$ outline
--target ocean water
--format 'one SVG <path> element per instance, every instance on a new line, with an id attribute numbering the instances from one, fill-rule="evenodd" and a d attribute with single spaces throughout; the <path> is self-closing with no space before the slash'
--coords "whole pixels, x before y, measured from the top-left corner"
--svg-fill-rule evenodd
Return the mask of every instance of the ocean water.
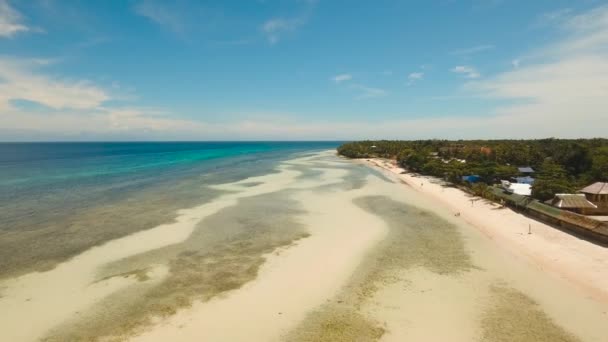
<path id="1" fill-rule="evenodd" d="M 0 341 L 89 341 L 162 340 L 165 335 L 177 340 L 292 341 L 378 341 L 389 330 L 395 340 L 412 339 L 472 341 L 481 338 L 495 341 L 604 341 L 607 311 L 577 291 L 501 249 L 485 235 L 415 189 L 398 184 L 398 180 L 366 166 L 336 157 L 333 143 L 175 143 L 95 144 L 3 145 L 0 250 Z M 572 306 L 585 320 L 572 321 Z"/>
<path id="2" fill-rule="evenodd" d="M 253 176 L 272 172 L 277 163 L 299 154 L 335 148 L 340 143 L 334 142 L 176 142 L 94 143 L 0 143 L 0 278 L 49 269 L 92 246 L 170 221 L 176 216 L 177 210 L 208 202 L 219 195 L 219 191 L 210 189 L 209 185 L 231 182 Z"/>

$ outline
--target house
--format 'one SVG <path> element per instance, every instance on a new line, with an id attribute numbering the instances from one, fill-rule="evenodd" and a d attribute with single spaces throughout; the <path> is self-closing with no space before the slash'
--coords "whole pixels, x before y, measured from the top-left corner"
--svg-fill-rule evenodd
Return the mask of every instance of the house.
<path id="1" fill-rule="evenodd" d="M 531 196 L 531 186 L 530 184 L 518 183 L 510 183 L 506 188 L 505 190 L 509 193 L 514 194 L 525 196 Z"/>
<path id="2" fill-rule="evenodd" d="M 529 176 L 524 176 L 526 177 L 515 177 L 516 183 L 526 184 L 531 185 L 533 185 L 535 180 L 534 178 Z"/>
<path id="3" fill-rule="evenodd" d="M 462 180 L 465 182 L 474 183 L 479 182 L 481 179 L 482 178 L 478 175 L 468 175 L 466 176 L 462 176 Z"/>
<path id="4" fill-rule="evenodd" d="M 597 210 L 593 211 L 592 214 L 597 215 L 608 215 L 608 183 L 604 182 L 597 182 L 584 188 L 580 191 L 586 198 L 590 202 L 597 206 Z"/>
<path id="5" fill-rule="evenodd" d="M 560 209 L 571 211 L 583 215 L 587 215 L 597 209 L 597 206 L 589 201 L 587 199 L 584 194 L 556 194 L 554 198 L 547 201 L 545 203 Z"/>
<path id="6" fill-rule="evenodd" d="M 523 167 L 518 167 L 519 174 L 520 173 L 528 176 L 534 173 L 535 172 L 531 167 L 527 166 Z"/>

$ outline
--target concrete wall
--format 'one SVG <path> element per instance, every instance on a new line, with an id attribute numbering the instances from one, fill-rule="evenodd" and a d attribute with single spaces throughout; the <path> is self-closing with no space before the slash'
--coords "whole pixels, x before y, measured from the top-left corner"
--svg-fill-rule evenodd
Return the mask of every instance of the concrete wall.
<path id="1" fill-rule="evenodd" d="M 608 245 L 608 223 L 595 220 L 582 215 L 557 209 L 559 211 L 556 215 L 554 208 L 538 202 L 533 205 L 527 206 L 525 210 L 528 215 L 538 219 L 541 221 L 549 223 L 593 241 Z"/>

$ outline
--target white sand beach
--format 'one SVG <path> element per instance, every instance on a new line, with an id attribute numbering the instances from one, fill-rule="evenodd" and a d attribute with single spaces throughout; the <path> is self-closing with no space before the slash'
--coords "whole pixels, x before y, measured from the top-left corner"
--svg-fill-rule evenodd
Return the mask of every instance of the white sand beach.
<path id="1" fill-rule="evenodd" d="M 501 208 L 498 204 L 479 198 L 475 198 L 456 188 L 442 186 L 443 182 L 432 177 L 420 176 L 407 173 L 393 162 L 381 159 L 370 159 L 366 164 L 395 176 L 416 191 L 427 196 L 440 205 L 460 214 L 461 219 L 476 227 L 497 245 L 508 250 L 516 257 L 524 257 L 542 270 L 551 272 L 574 284 L 599 301 L 608 302 L 608 248 L 584 240 L 506 208 Z"/>
<path id="2" fill-rule="evenodd" d="M 416 201 L 417 206 L 439 212 L 444 218 L 461 226 L 476 265 L 485 270 L 455 277 L 440 275 L 421 268 L 401 270 L 398 281 L 385 283 L 360 307 L 362 313 L 386 331 L 379 339 L 386 341 L 445 341 L 470 341 L 483 339 L 479 318 L 492 304 L 492 286 L 516 287 L 533 298 L 534 306 L 520 313 L 522 317 L 546 314 L 549 320 L 565 326 L 578 338 L 587 341 L 601 341 L 603 337 L 602 326 L 608 322 L 606 303 L 598 290 L 603 279 L 592 286 L 580 287 L 578 282 L 563 282 L 544 270 L 527 250 L 520 250 L 511 245 L 521 234 L 515 231 L 516 239 L 492 235 L 487 230 L 505 225 L 513 230 L 527 218 L 508 211 L 501 211 L 502 220 L 483 220 L 483 213 L 476 216 L 489 227 L 478 227 L 483 234 L 478 234 L 468 216 L 476 210 L 494 213 L 490 205 L 479 203 L 472 210 L 465 206 L 471 202 L 460 193 L 462 208 L 439 201 L 430 195 L 442 194 L 445 190 L 425 179 L 424 184 L 429 193 L 425 199 L 412 190 L 418 178 L 400 174 L 401 170 L 380 164 L 392 173 L 386 176 L 407 180 L 410 189 L 399 183 L 389 184 L 372 176 L 368 177 L 366 186 L 361 189 L 319 197 L 310 192 L 298 196 L 309 212 L 302 220 L 310 227 L 311 237 L 268 257 L 257 279 L 240 289 L 206 303 L 200 303 L 136 337 L 132 341 L 192 341 L 198 339 L 214 341 L 352 340 L 348 333 L 292 334 L 288 333 L 309 315 L 324 315 L 323 306 L 331 306 L 340 296 L 341 286 L 349 286 L 349 276 L 362 264 L 367 252 L 387 234 L 387 225 L 352 205 L 353 198 L 382 194 L 403 202 Z M 561 240 L 548 240 L 554 244 L 570 241 L 600 257 L 606 250 L 558 231 L 554 236 L 561 236 Z M 590 269 L 600 270 L 595 274 L 596 281 L 608 272 L 604 259 L 599 259 L 584 271 L 591 275 Z M 536 251 L 555 265 L 556 258 L 548 258 L 553 250 Z M 451 209 L 462 213 L 458 220 L 451 216 Z M 535 338 L 534 332 L 523 331 L 524 338 Z M 572 262 L 584 262 L 565 254 L 564 258 Z M 553 329 L 544 325 L 524 329 Z M 592 261 L 582 248 L 577 253 Z M 363 334 L 360 341 L 376 340 Z M 542 245 L 541 234 L 539 228 L 537 245 Z M 577 317 L 572 317 L 572 307 L 577 308 Z M 543 233 L 551 232 L 554 228 L 544 227 Z M 326 180 L 331 179 L 331 173 L 325 173 Z M 541 331 L 539 340 L 546 340 Z M 304 324 L 304 331 L 311 327 Z"/>
<path id="3" fill-rule="evenodd" d="M 608 321 L 608 249 L 591 244 L 507 210 L 497 210 L 493 205 L 477 201 L 472 208 L 469 198 L 460 191 L 434 184 L 431 179 L 414 177 L 381 160 L 358 162 L 337 158 L 333 150 L 281 163 L 273 173 L 213 187 L 226 193 L 208 204 L 180 211 L 175 222 L 109 242 L 85 252 L 51 270 L 17 277 L 0 283 L 0 340 L 15 341 L 103 340 L 108 341 L 364 341 L 474 341 L 604 341 Z M 245 230 L 212 246 L 204 242 L 236 225 Z M 197 242 L 207 252 L 184 269 L 176 266 L 193 253 Z M 201 282 L 221 283 L 210 290 L 187 290 Z M 107 276 L 103 271 L 110 265 L 124 272 Z M 151 315 L 158 307 L 162 302 L 162 314 Z M 209 272 L 208 278 L 200 278 L 196 272 Z M 246 254 L 242 250 L 263 243 Z M 239 248 L 226 250 L 223 246 L 233 244 Z M 528 224 L 532 224 L 532 234 L 527 234 Z M 114 297 L 135 300 L 122 302 Z M 232 279 L 226 287 L 221 281 Z M 124 320 L 125 325 L 111 325 Z"/>

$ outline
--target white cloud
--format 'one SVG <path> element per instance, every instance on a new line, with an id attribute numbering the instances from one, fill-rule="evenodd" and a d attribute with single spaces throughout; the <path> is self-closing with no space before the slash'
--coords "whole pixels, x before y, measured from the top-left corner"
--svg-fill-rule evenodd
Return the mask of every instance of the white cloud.
<path id="1" fill-rule="evenodd" d="M 453 55 L 469 55 L 486 51 L 494 49 L 495 47 L 494 45 L 486 44 L 485 45 L 481 45 L 465 48 L 455 50 L 450 53 Z"/>
<path id="2" fill-rule="evenodd" d="M 182 16 L 173 9 L 167 6 L 167 3 L 158 2 L 153 0 L 142 0 L 135 5 L 134 8 L 135 13 L 146 18 L 167 29 L 174 32 L 179 33 L 183 32 L 184 28 L 184 22 Z"/>
<path id="3" fill-rule="evenodd" d="M 557 136 L 606 136 L 606 129 L 608 101 L 608 6 L 602 6 L 585 13 L 567 18 L 559 25 L 565 34 L 563 38 L 552 44 L 532 53 L 530 58 L 526 58 L 526 65 L 504 72 L 480 82 L 470 82 L 465 89 L 490 97 L 503 100 L 511 100 L 514 104 L 500 106 L 495 110 L 496 120 L 503 122 L 522 122 L 522 128 L 528 131 L 534 130 Z"/>
<path id="4" fill-rule="evenodd" d="M 11 105 L 11 101 L 18 100 L 25 100 L 37 103 L 55 109 L 81 109 L 94 108 L 110 98 L 106 92 L 85 80 L 73 80 L 61 79 L 35 72 L 36 68 L 49 64 L 51 61 L 43 59 L 38 59 L 19 61 L 3 58 L 0 61 L 0 109 L 8 109 Z"/>
<path id="5" fill-rule="evenodd" d="M 573 16 L 563 22 L 562 29 L 566 31 L 569 37 L 557 45 L 554 49 L 550 49 L 547 53 L 572 54 L 578 53 L 589 54 L 593 53 L 598 54 L 608 54 L 608 4 L 579 15 Z"/>
<path id="6" fill-rule="evenodd" d="M 413 72 L 408 75 L 408 79 L 411 80 L 420 80 L 424 78 L 424 73 L 422 72 Z"/>
<path id="7" fill-rule="evenodd" d="M 568 17 L 572 13 L 572 9 L 568 8 L 559 9 L 544 13 L 539 16 L 536 23 L 537 26 L 545 26 L 553 24 L 556 22 L 561 21 Z"/>
<path id="8" fill-rule="evenodd" d="M 354 98 L 358 100 L 376 98 L 385 96 L 389 93 L 386 90 L 378 88 L 370 87 L 362 84 L 350 82 L 354 79 L 353 78 L 352 74 L 347 73 L 343 74 L 339 74 L 329 79 L 337 84 L 345 83 L 349 84 L 347 88 L 354 90 L 358 92 L 358 95 Z"/>
<path id="9" fill-rule="evenodd" d="M 272 45 L 277 43 L 287 34 L 295 31 L 307 23 L 315 8 L 319 0 L 304 0 L 300 2 L 304 4 L 304 5 L 296 15 L 289 17 L 278 17 L 272 18 L 264 22 L 260 27 L 261 32 L 265 35 L 267 41 Z"/>
<path id="10" fill-rule="evenodd" d="M 407 86 L 411 86 L 412 85 L 418 81 L 423 80 L 425 74 L 422 72 L 413 72 L 408 75 L 408 81 L 406 84 Z"/>
<path id="11" fill-rule="evenodd" d="M 336 83 L 339 83 L 348 81 L 352 80 L 353 76 L 350 74 L 338 74 L 330 79 Z"/>
<path id="12" fill-rule="evenodd" d="M 13 134 L 13 140 L 30 140 L 34 137 L 44 140 L 129 140 L 133 139 L 162 140 L 223 140 L 227 139 L 258 140 L 311 140 L 315 139 L 336 140 L 369 139 L 418 139 L 435 138 L 450 139 L 473 138 L 521 138 L 560 137 L 569 138 L 603 136 L 604 120 L 586 121 L 583 125 L 559 117 L 549 124 L 541 118 L 524 116 L 514 117 L 512 113 L 500 113 L 486 117 L 467 116 L 449 117 L 424 117 L 399 120 L 382 120 L 378 118 L 366 120 L 353 120 L 348 122 L 327 120 L 289 119 L 289 115 L 284 114 L 274 119 L 250 119 L 216 123 L 201 121 L 176 119 L 144 109 L 126 108 L 103 111 L 37 114 L 33 113 L 10 114 L 0 113 L 0 135 L 5 136 L 3 129 Z"/>
<path id="13" fill-rule="evenodd" d="M 550 45 L 531 52 L 519 66 L 481 80 L 470 80 L 464 89 L 474 96 L 500 100 L 500 104 L 492 111 L 480 116 L 422 117 L 399 120 L 383 120 L 375 116 L 368 120 L 361 119 L 344 122 L 308 119 L 304 112 L 297 116 L 303 119 L 252 119 L 218 123 L 171 118 L 171 114 L 143 108 L 109 108 L 103 104 L 110 97 L 105 91 L 86 81 L 68 80 L 35 72 L 35 68 L 42 68 L 47 61 L 21 63 L 0 59 L 0 127 L 0 136 L 5 137 L 7 132 L 17 139 L 21 136 L 64 139 L 150 139 L 217 140 L 230 138 L 251 139 L 341 139 L 345 140 L 370 138 L 403 139 L 428 138 L 498 138 L 582 137 L 606 136 L 608 93 L 608 7 L 604 6 L 579 15 L 566 18 L 560 23 L 562 38 Z M 371 98 L 387 95 L 385 90 L 348 82 L 347 87 L 362 94 L 358 98 Z M 46 105 L 45 111 L 27 112 L 7 105 L 14 99 L 25 99 Z M 459 66 L 451 71 L 467 76 L 477 72 L 473 67 Z M 392 117 L 410 118 L 412 113 L 390 113 Z M 324 117 L 333 117 L 328 113 Z"/>
<path id="14" fill-rule="evenodd" d="M 26 112 L 16 109 L 12 109 L 8 112 L 0 113 L 0 131 L 5 130 L 12 132 L 21 132 L 22 139 L 14 136 L 15 140 L 31 140 L 33 136 L 41 140 L 56 139 L 72 139 L 79 136 L 78 139 L 93 140 L 97 138 L 118 137 L 122 139 L 128 139 L 137 138 L 141 139 L 152 138 L 156 136 L 164 136 L 169 139 L 179 139 L 180 135 L 186 135 L 193 138 L 196 133 L 199 139 L 204 139 L 206 133 L 210 133 L 213 127 L 200 122 L 170 118 L 154 110 L 138 108 L 98 108 L 89 110 L 71 110 L 40 112 Z"/>
<path id="15" fill-rule="evenodd" d="M 370 87 L 360 84 L 353 84 L 352 83 L 351 88 L 356 90 L 360 92 L 360 95 L 359 95 L 355 98 L 359 100 L 364 99 L 368 99 L 382 97 L 383 97 L 389 94 L 386 90 L 378 88 Z"/>
<path id="16" fill-rule="evenodd" d="M 28 27 L 22 23 L 22 17 L 20 13 L 10 6 L 7 0 L 0 0 L 0 37 L 10 38 L 17 34 L 21 32 L 26 32 L 32 30 Z"/>
<path id="17" fill-rule="evenodd" d="M 119 100 L 122 95 L 112 96 L 103 89 L 86 80 L 70 80 L 43 73 L 41 69 L 55 62 L 51 59 L 41 59 L 19 60 L 0 58 L 0 130 L 3 136 L 12 136 L 12 140 L 28 140 L 35 137 L 52 139 L 54 137 L 70 139 L 77 136 L 84 137 L 108 137 L 116 134 L 126 136 L 133 134 L 143 137 L 150 134 L 201 131 L 206 126 L 199 122 L 168 118 L 166 113 L 144 108 L 120 107 L 108 107 L 103 104 L 110 100 Z M 27 108 L 14 104 L 18 100 L 25 100 L 42 106 L 35 109 Z M 113 91 L 122 91 L 123 87 L 116 83 L 112 83 Z"/>
<path id="18" fill-rule="evenodd" d="M 305 23 L 305 19 L 302 17 L 295 18 L 274 18 L 267 21 L 262 24 L 261 29 L 270 44 L 274 44 L 278 43 L 281 38 L 285 33 L 293 31 Z"/>
<path id="19" fill-rule="evenodd" d="M 518 68 L 520 66 L 521 60 L 519 59 L 513 59 L 511 63 L 514 68 Z"/>
<path id="20" fill-rule="evenodd" d="M 457 66 L 451 69 L 452 72 L 465 75 L 465 77 L 473 79 L 478 78 L 481 76 L 479 72 L 474 68 L 470 66 Z"/>
<path id="21" fill-rule="evenodd" d="M 160 112 L 155 110 L 135 108 L 100 108 L 100 117 L 107 121 L 106 129 L 113 131 L 117 130 L 122 131 L 129 131 L 133 130 L 138 131 L 159 131 L 163 132 L 167 131 L 174 132 L 200 130 L 206 126 L 199 122 L 170 118 L 166 117 L 167 113 Z"/>

